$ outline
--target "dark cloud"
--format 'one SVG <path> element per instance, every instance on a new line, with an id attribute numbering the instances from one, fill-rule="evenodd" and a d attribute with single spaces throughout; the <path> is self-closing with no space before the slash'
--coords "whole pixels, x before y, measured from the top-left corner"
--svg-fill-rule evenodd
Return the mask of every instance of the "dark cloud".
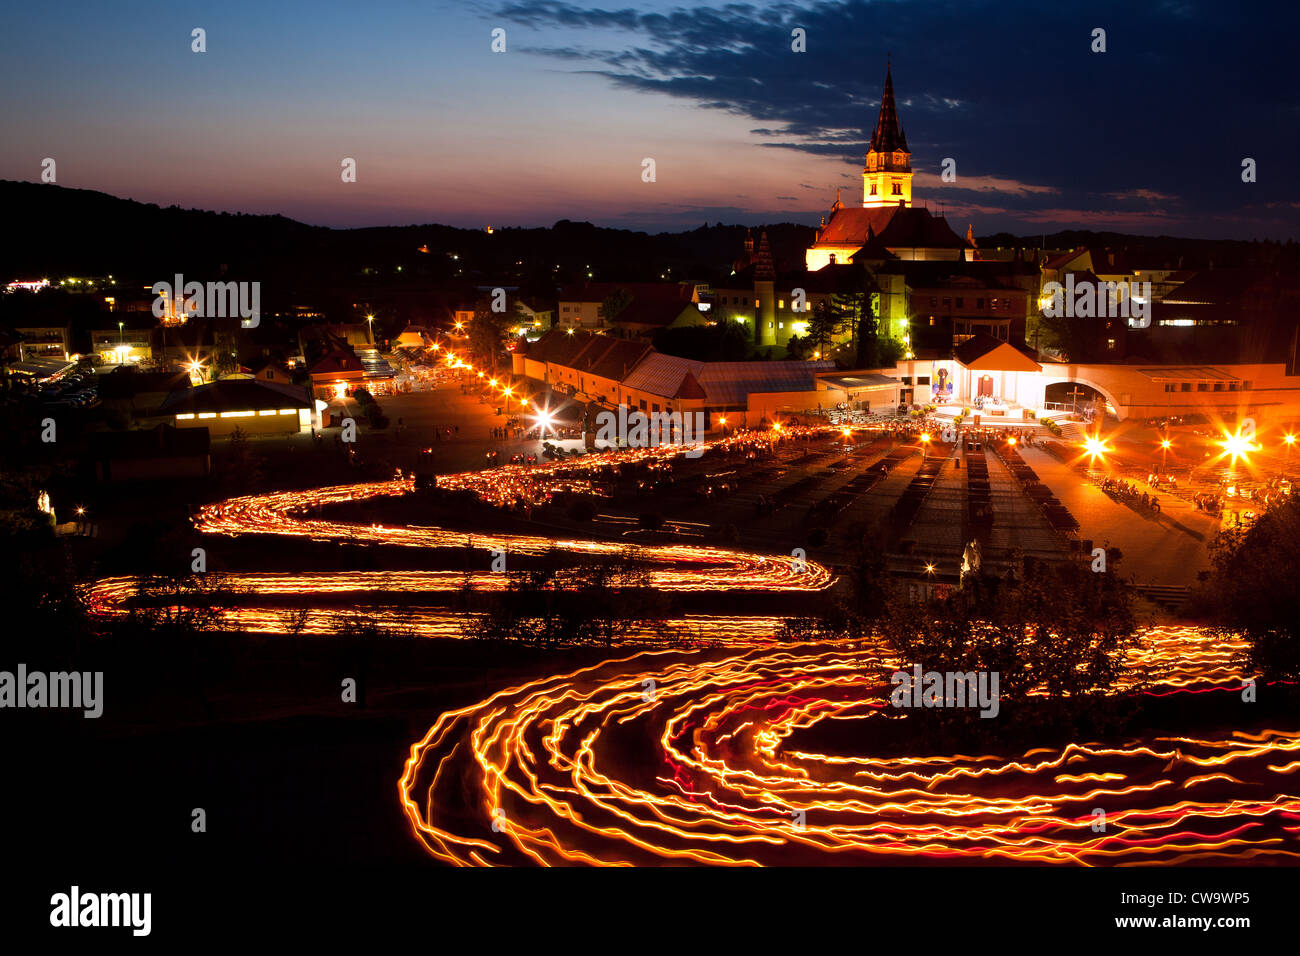
<path id="1" fill-rule="evenodd" d="M 876 113 L 887 52 L 892 52 L 899 109 L 917 167 L 936 171 L 943 157 L 955 157 L 964 176 L 1055 188 L 1055 194 L 999 194 L 942 187 L 955 201 L 975 197 L 1012 215 L 1052 209 L 1096 210 L 1100 219 L 1125 210 L 1154 211 L 1211 226 L 1217 217 L 1236 234 L 1296 235 L 1300 221 L 1290 174 L 1300 150 L 1292 48 L 1300 18 L 1296 5 L 1229 4 L 1196 0 L 1142 4 L 1104 0 L 1084 6 L 973 0 L 697 5 L 658 11 L 631 5 L 614 11 L 551 0 L 521 0 L 498 7 L 493 17 L 537 29 L 571 31 L 561 48 L 533 48 L 532 53 L 569 64 L 621 88 L 671 97 L 753 120 L 764 146 L 860 161 Z M 1248 155 L 1259 162 L 1258 183 L 1241 183 L 1241 160 Z M 791 53 L 791 29 L 806 30 L 807 53 Z M 1092 30 L 1106 29 L 1107 53 L 1090 52 Z M 1015 227 L 1010 219 L 989 224 L 990 229 Z M 924 193 L 937 200 L 938 185 Z"/>

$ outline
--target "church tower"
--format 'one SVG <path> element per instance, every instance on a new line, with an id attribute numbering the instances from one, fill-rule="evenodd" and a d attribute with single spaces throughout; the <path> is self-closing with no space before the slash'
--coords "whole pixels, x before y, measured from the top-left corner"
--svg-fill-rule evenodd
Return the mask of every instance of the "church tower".
<path id="1" fill-rule="evenodd" d="M 904 134 L 899 124 L 892 81 L 891 69 L 887 68 L 879 116 L 866 157 L 866 163 L 863 173 L 864 185 L 863 208 L 912 206 L 912 171 L 910 165 L 910 155 Z"/>
<path id="2" fill-rule="evenodd" d="M 775 270 L 774 261 L 766 231 L 762 231 L 754 273 L 754 290 L 756 298 L 755 337 L 756 344 L 760 346 L 771 346 L 776 344 L 776 329 Z"/>

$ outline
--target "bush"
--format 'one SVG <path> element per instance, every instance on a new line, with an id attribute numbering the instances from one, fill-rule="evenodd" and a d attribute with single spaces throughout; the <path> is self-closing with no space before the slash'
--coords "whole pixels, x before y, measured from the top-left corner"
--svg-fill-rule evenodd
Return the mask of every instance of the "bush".
<path id="1" fill-rule="evenodd" d="M 369 390 L 364 388 L 358 388 L 353 391 L 352 396 L 360 405 L 365 406 L 375 404 L 375 398 Z"/>
<path id="2" fill-rule="evenodd" d="M 1300 676 L 1300 617 L 1295 610 L 1300 601 L 1300 578 L 1294 571 L 1300 560 L 1300 497 L 1293 495 L 1281 504 L 1267 509 L 1247 532 L 1222 532 L 1211 550 L 1213 569 L 1198 599 L 1209 610 L 1224 635 L 1242 634 L 1249 645 L 1244 659 L 1248 668 L 1269 680 L 1293 682 Z"/>

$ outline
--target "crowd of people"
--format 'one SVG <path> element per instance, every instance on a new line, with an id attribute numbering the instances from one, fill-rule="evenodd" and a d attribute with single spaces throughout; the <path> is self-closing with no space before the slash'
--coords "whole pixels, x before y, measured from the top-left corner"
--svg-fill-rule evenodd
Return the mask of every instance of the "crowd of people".
<path id="1" fill-rule="evenodd" d="M 1141 490 L 1140 485 L 1133 481 L 1108 476 L 1101 479 L 1101 487 L 1104 492 L 1120 500 L 1133 505 L 1140 505 L 1158 513 L 1162 510 L 1157 496 Z"/>

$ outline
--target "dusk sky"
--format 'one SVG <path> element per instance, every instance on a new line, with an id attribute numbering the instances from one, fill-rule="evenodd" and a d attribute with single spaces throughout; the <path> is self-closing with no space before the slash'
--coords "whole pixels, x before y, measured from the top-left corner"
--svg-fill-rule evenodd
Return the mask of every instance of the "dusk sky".
<path id="1" fill-rule="evenodd" d="M 1295 5 L 1184 2 L 994 3 L 980 0 L 721 4 L 512 2 L 143 2 L 10 5 L 0 49 L 0 178 L 39 181 L 42 158 L 55 158 L 59 183 L 158 204 L 286 215 L 308 223 L 343 227 L 437 222 L 460 226 L 548 225 L 562 218 L 633 228 L 680 230 L 708 222 L 817 222 L 842 185 L 846 203 L 860 202 L 862 154 L 876 117 L 888 52 L 914 169 L 916 201 L 946 212 L 958 232 L 1048 232 L 1075 227 L 1213 238 L 1293 238 L 1300 232 L 1300 198 L 1295 187 L 1300 121 L 1294 43 L 1300 18 Z M 357 183 L 340 182 L 342 158 L 357 159 Z M 192 28 L 206 29 L 207 53 L 191 53 Z M 1095 27 L 1107 30 L 1107 53 L 1089 52 Z M 957 182 L 938 179 L 944 157 L 957 160 Z M 807 30 L 807 53 L 790 51 L 794 27 Z M 1258 182 L 1241 182 L 1244 157 L 1258 162 Z M 490 33 L 504 27 L 508 52 L 492 53 Z M 644 157 L 656 159 L 657 182 L 640 180 Z"/>

